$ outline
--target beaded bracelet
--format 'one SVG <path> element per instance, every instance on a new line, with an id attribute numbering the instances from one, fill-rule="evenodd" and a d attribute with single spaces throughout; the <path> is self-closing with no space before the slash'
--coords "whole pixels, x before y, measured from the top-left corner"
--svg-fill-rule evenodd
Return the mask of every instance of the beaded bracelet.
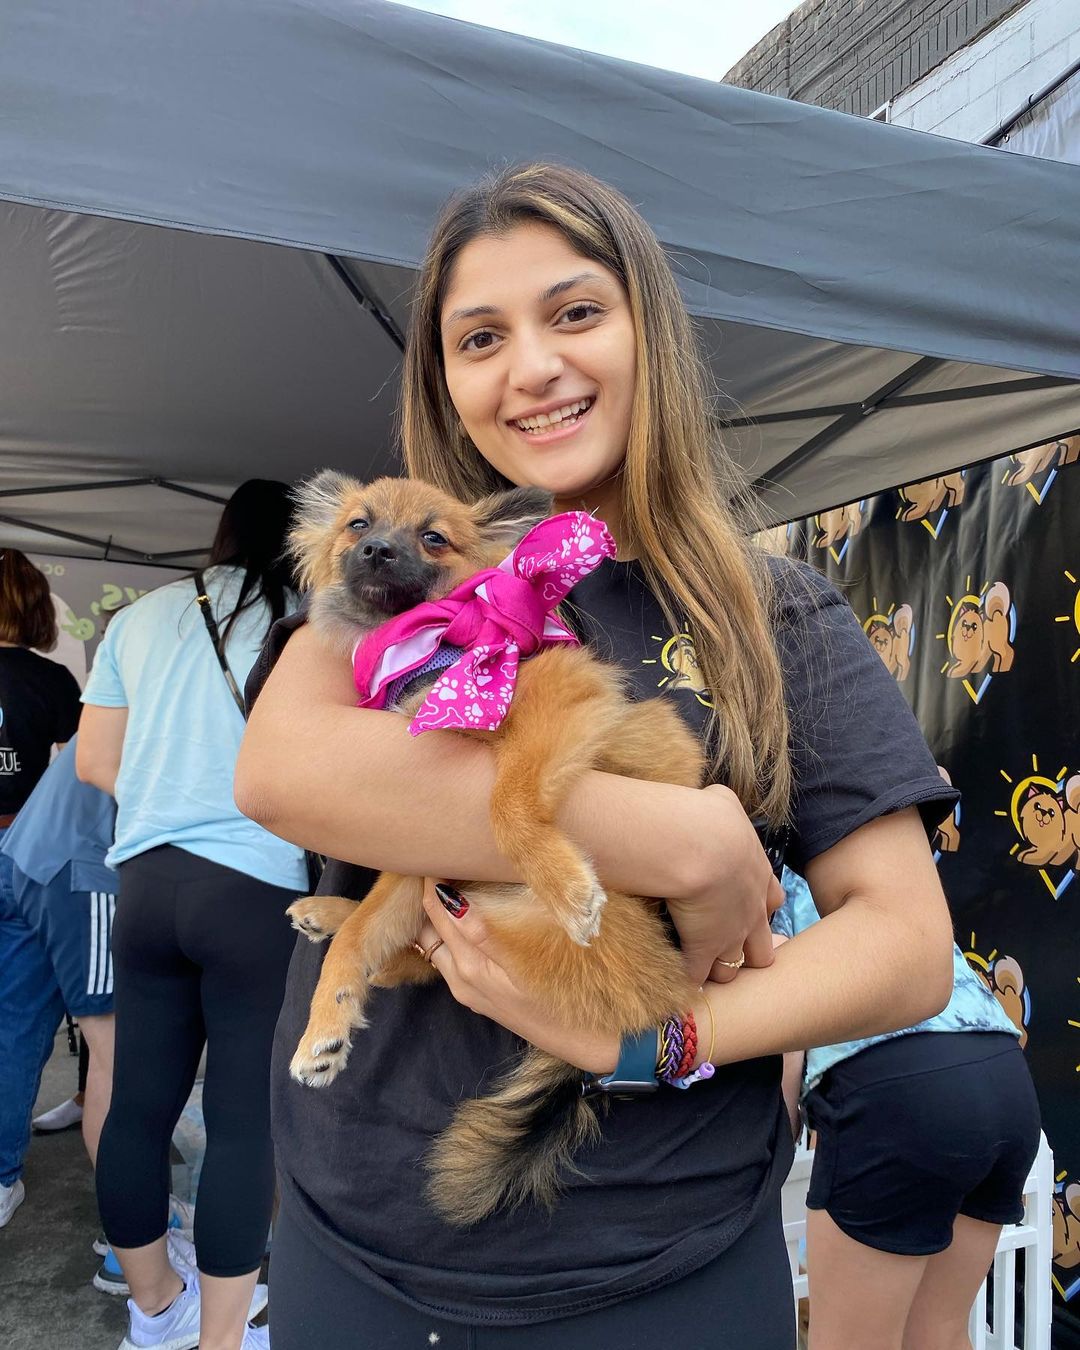
<path id="1" fill-rule="evenodd" d="M 660 1028 L 657 1077 L 670 1086 L 679 1089 L 686 1089 L 697 1082 L 711 1078 L 715 1072 L 715 1066 L 706 1060 L 696 1070 L 692 1069 L 698 1046 L 696 1022 L 692 1011 L 688 1011 L 684 1018 L 676 1017 L 669 1018 Z M 712 1026 L 710 1055 L 715 1043 L 715 1025 L 712 1020 L 711 1004 L 708 1009 Z"/>

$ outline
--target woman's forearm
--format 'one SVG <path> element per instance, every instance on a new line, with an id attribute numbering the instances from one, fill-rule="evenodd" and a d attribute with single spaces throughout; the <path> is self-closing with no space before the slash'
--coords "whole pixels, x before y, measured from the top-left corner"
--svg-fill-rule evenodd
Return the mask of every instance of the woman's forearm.
<path id="1" fill-rule="evenodd" d="M 460 736 L 433 734 L 411 737 L 404 717 L 357 708 L 348 663 L 339 656 L 328 658 L 316 635 L 303 628 L 292 638 L 254 708 L 237 765 L 236 798 L 241 810 L 278 835 L 332 857 L 381 870 L 483 881 L 519 880 L 496 844 L 487 810 L 496 773 L 491 747 Z M 643 894 L 690 894 L 704 885 L 722 842 L 725 802 L 716 794 L 590 772 L 571 793 L 561 818 L 563 826 L 585 848 L 606 885 Z M 729 793 L 731 818 L 742 809 Z"/>
<path id="2" fill-rule="evenodd" d="M 906 1028 L 942 1011 L 951 993 L 951 936 L 924 951 L 912 947 L 908 932 L 891 932 L 879 914 L 854 899 L 843 910 L 800 934 L 777 952 L 772 967 L 744 970 L 728 985 L 706 984 L 703 996 L 711 1003 L 717 1030 L 714 1063 L 724 1063 L 837 1043 Z M 699 1060 L 708 1052 L 708 1019 L 698 1014 Z M 906 953 L 892 943 L 908 942 Z"/>
<path id="3" fill-rule="evenodd" d="M 808 876 L 822 919 L 777 949 L 773 965 L 764 969 L 743 969 L 731 984 L 705 986 L 717 1029 L 715 1062 L 721 1063 L 822 1046 L 907 1028 L 942 1011 L 951 996 L 953 938 L 950 918 L 918 813 L 913 808 L 866 825 L 808 867 Z M 699 1022 L 700 1056 L 708 1053 L 708 1014 Z M 881 857 L 892 858 L 892 867 L 881 868 Z"/>

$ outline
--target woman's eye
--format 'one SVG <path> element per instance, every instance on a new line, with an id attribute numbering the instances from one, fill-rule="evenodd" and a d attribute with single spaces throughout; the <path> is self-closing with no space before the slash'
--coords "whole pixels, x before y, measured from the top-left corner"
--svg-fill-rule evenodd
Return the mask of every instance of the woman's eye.
<path id="1" fill-rule="evenodd" d="M 461 350 L 480 351 L 490 349 L 495 340 L 495 335 L 489 331 L 485 330 L 469 335 L 461 344 Z"/>
<path id="2" fill-rule="evenodd" d="M 450 543 L 443 535 L 438 532 L 433 530 L 423 532 L 422 539 L 427 547 L 436 548 L 447 547 Z"/>
<path id="3" fill-rule="evenodd" d="M 573 324 L 582 322 L 600 312 L 600 307 L 595 304 L 584 302 L 571 306 L 563 311 L 562 318 Z"/>
<path id="4" fill-rule="evenodd" d="M 369 528 L 369 522 L 363 518 L 356 518 L 349 521 L 347 528 L 358 533 L 365 531 Z"/>

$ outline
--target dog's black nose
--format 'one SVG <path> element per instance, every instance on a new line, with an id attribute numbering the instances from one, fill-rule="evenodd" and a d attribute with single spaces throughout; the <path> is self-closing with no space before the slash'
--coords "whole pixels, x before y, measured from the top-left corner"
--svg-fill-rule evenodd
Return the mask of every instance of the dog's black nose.
<path id="1" fill-rule="evenodd" d="M 361 550 L 362 555 L 374 569 L 393 563 L 398 559 L 396 553 L 392 546 L 385 540 L 379 538 L 366 540 Z"/>

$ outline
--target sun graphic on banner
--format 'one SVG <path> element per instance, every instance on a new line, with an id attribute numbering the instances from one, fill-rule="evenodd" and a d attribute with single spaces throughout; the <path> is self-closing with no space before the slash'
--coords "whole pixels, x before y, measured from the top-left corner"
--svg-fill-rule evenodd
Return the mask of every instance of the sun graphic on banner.
<path id="1" fill-rule="evenodd" d="M 1080 584 L 1072 573 L 1066 569 L 1063 574 L 1072 585 L 1077 588 L 1073 604 L 1072 613 L 1055 616 L 1055 622 L 1062 623 L 1072 623 L 1080 637 Z M 1080 645 L 1071 653 L 1070 662 L 1075 663 L 1080 657 Z"/>
<path id="2" fill-rule="evenodd" d="M 1015 841 L 1008 852 L 1020 862 L 1038 868 L 1038 873 L 1052 896 L 1058 900 L 1074 879 L 1080 859 L 1080 774 L 1067 778 L 1068 768 L 1064 764 L 1052 778 L 1039 773 L 1037 757 L 1032 755 L 1032 773 L 1016 781 L 1002 768 L 1001 777 L 1012 787 L 1009 808 L 994 811 L 995 816 L 1009 819 L 1026 847 Z M 1067 865 L 1067 870 L 1061 880 L 1055 883 L 1046 867 Z"/>
<path id="3" fill-rule="evenodd" d="M 642 659 L 644 665 L 660 664 L 668 673 L 658 681 L 658 688 L 689 689 L 701 705 L 711 709 L 714 705 L 701 672 L 692 635 L 684 630 L 671 637 L 651 636 L 651 641 L 661 644 L 659 657 Z"/>
<path id="4" fill-rule="evenodd" d="M 946 630 L 935 635 L 946 642 L 951 657 L 941 666 L 941 673 L 960 680 L 974 703 L 979 703 L 990 685 L 993 675 L 1011 670 L 1015 654 L 1013 644 L 1016 628 L 1016 612 L 1007 586 L 1001 581 L 984 581 L 977 594 L 972 589 L 972 581 L 969 575 L 965 582 L 965 593 L 955 600 L 949 595 L 944 596 L 951 613 Z M 984 677 L 976 684 L 968 677 L 980 674 Z"/>

